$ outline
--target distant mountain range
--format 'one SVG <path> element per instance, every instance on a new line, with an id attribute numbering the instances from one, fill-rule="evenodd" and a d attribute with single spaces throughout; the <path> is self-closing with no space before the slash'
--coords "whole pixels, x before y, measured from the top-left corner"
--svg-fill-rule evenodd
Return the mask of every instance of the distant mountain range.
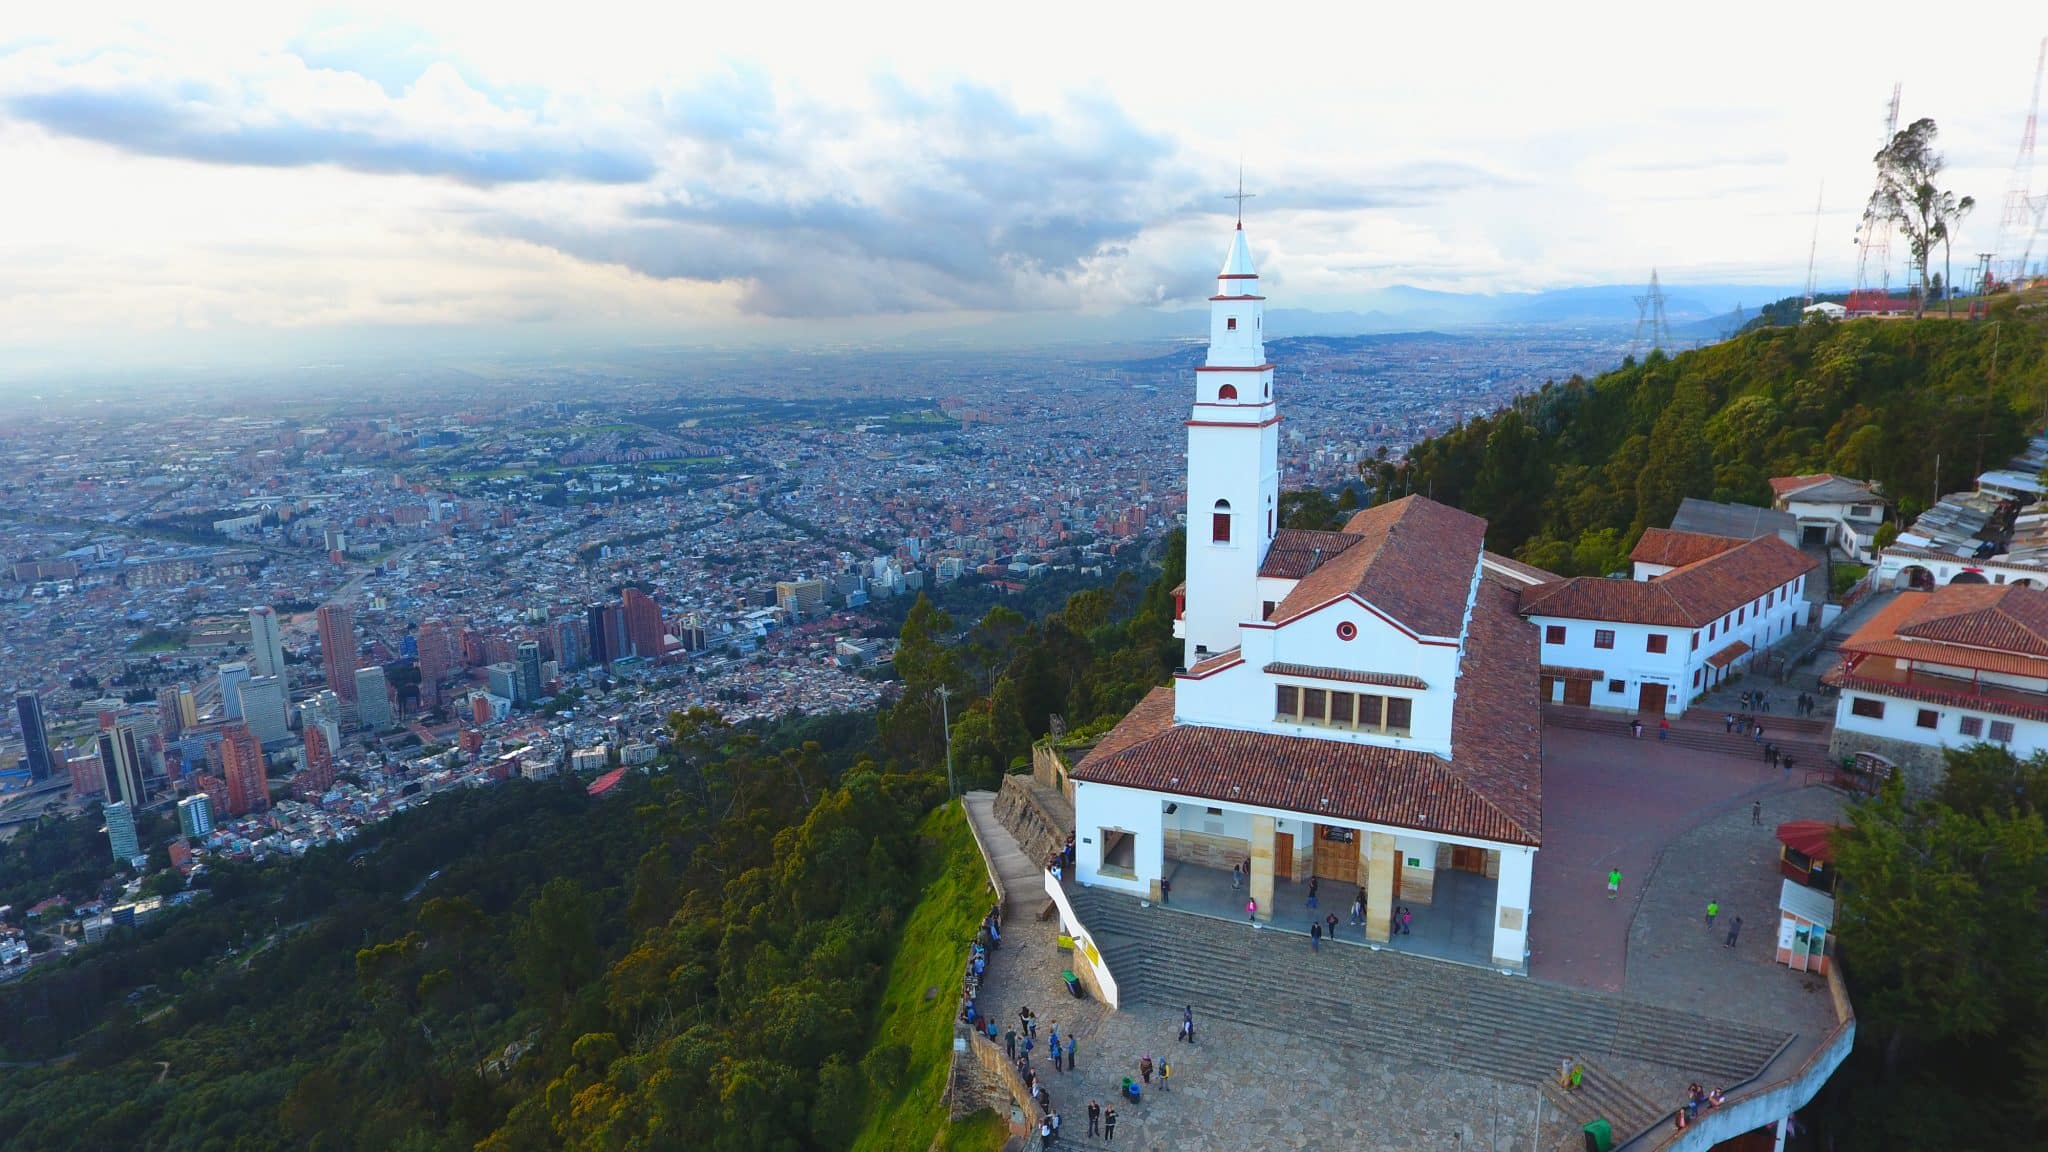
<path id="1" fill-rule="evenodd" d="M 1640 315 L 1635 299 L 1646 291 L 1642 285 L 1603 285 L 1518 293 L 1483 294 L 1446 292 L 1398 285 L 1371 294 L 1369 308 L 1331 312 L 1277 307 L 1266 312 L 1266 334 L 1275 338 L 1316 335 L 1348 335 L 1432 328 L 1442 330 L 1490 327 L 1552 327 L 1633 329 Z M 1099 314 L 1027 313 L 922 334 L 932 342 L 978 345 L 1121 342 L 1206 337 L 1206 309 L 1179 309 L 1133 309 Z M 1674 337 L 1687 344 L 1728 335 L 1761 306 L 1797 290 L 1781 285 L 1713 285 L 1666 286 L 1665 316 Z"/>

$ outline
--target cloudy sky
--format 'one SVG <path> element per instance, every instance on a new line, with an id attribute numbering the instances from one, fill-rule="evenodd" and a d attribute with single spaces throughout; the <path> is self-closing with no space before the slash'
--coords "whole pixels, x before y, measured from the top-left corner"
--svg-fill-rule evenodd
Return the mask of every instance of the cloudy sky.
<path id="1" fill-rule="evenodd" d="M 519 340 L 889 337 L 1024 311 L 1172 306 L 1200 298 L 1222 254 L 1238 161 L 1252 192 L 1247 219 L 1276 306 L 1364 308 L 1389 284 L 1487 292 L 1644 280 L 1651 265 L 1675 282 L 1801 283 L 1823 181 L 1820 264 L 1824 284 L 1853 276 L 1853 235 L 1892 82 L 1905 81 L 1904 116 L 1939 120 L 1955 187 L 1984 201 L 1955 250 L 1974 253 L 1993 242 L 2048 6 L 1993 0 L 1910 33 L 1911 10 L 1795 4 L 1670 6 L 1518 3 L 1440 5 L 826 4 L 439 4 L 315 6 L 269 3 L 8 5 L 0 36 L 0 356 L 48 368 L 160 348 L 167 355 L 307 336 L 459 331 Z"/>

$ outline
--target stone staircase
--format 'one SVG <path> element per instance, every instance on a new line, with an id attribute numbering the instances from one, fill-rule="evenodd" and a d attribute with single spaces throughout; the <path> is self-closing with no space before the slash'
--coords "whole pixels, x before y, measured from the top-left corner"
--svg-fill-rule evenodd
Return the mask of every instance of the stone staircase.
<path id="1" fill-rule="evenodd" d="M 1555 1067 L 1542 1086 L 1544 1096 L 1578 1129 L 1601 1117 L 1608 1121 L 1618 1144 L 1667 1120 L 1677 1103 L 1668 1108 L 1649 1100 L 1623 1080 L 1591 1061 L 1581 1059 L 1583 1073 L 1578 1090 L 1566 1091 L 1558 1082 Z"/>
<path id="2" fill-rule="evenodd" d="M 1590 1090 L 1572 1108 L 1612 1107 L 1617 1139 L 1629 1137 L 1662 1112 L 1649 1099 L 1681 1100 L 1688 1083 L 1734 1084 L 1757 1074 L 1793 1037 L 1786 1033 L 1645 1003 L 1352 944 L 1331 944 L 1314 954 L 1303 935 L 1146 906 L 1126 895 L 1074 885 L 1068 891 L 1077 913 L 1093 935 L 1127 1003 L 1144 1002 L 1173 1009 L 1192 1004 L 1198 1013 L 1252 1026 L 1316 1032 L 1434 1062 L 1457 1070 L 1523 1086 L 1554 1083 L 1560 1060 L 1573 1057 L 1587 1063 Z M 1610 1056 L 1654 1066 L 1669 1072 L 1653 1084 L 1624 1085 L 1606 1073 L 1593 1074 L 1593 1062 Z"/>
<path id="3" fill-rule="evenodd" d="M 1674 723 L 1669 735 L 1669 744 L 1761 761 L 1763 749 L 1749 735 L 1723 732 L 1722 713 L 1710 714 L 1692 709 Z M 1765 716 L 1761 718 L 1768 740 L 1808 769 L 1826 765 L 1831 724 L 1789 717 Z M 1546 705 L 1543 712 L 1544 723 L 1551 727 L 1627 735 L 1632 716 L 1625 713 L 1599 711 L 1575 706 Z M 1642 741 L 1656 741 L 1655 720 L 1646 721 Z"/>

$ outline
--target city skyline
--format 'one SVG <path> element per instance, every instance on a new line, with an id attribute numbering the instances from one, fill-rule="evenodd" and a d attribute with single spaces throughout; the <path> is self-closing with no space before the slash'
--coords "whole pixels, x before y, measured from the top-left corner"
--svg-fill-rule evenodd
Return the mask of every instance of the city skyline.
<path id="1" fill-rule="evenodd" d="M 1480 294 L 1643 281 L 1654 265 L 1668 282 L 1803 282 L 1818 189 L 1827 183 L 1818 266 L 1823 283 L 1846 284 L 1890 82 L 1905 81 L 1904 119 L 1936 117 L 1951 161 L 1949 183 L 1985 206 L 1959 230 L 1958 259 L 1989 244 L 2021 124 L 2035 42 L 1991 15 L 1914 40 L 1888 21 L 1776 12 L 1768 33 L 1737 17 L 1664 23 L 1618 7 L 1564 31 L 1536 12 L 1490 7 L 1468 37 L 1412 13 L 1238 28 L 1233 9 L 1195 10 L 1170 23 L 1111 11 L 1044 10 L 987 38 L 942 8 L 814 14 L 799 38 L 766 13 L 725 11 L 654 17 L 600 5 L 567 27 L 524 28 L 468 4 L 408 8 L 222 7 L 172 23 L 138 5 L 114 19 L 35 14 L 0 44 L 0 145 L 41 174 L 4 191 L 1 343 L 16 375 L 64 373 L 132 360 L 183 364 L 457 346 L 577 352 L 615 342 L 902 340 L 1008 317 L 1190 306 L 1242 160 L 1269 276 L 1297 308 L 1369 311 L 1394 284 Z M 1249 87 L 1231 69 L 1286 55 Z M 1689 52 L 1658 52 L 1680 34 Z"/>

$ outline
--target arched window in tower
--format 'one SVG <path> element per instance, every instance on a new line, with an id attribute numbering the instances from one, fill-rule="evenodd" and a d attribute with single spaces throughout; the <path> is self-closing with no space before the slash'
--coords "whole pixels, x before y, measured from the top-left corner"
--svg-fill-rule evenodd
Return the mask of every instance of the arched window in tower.
<path id="1" fill-rule="evenodd" d="M 1231 506 L 1227 500 L 1218 500 L 1215 504 L 1212 517 L 1212 542 L 1219 544 L 1229 543 L 1231 539 Z"/>
<path id="2" fill-rule="evenodd" d="M 1234 400 L 1238 399 L 1238 393 L 1234 385 L 1229 384 L 1225 384 L 1220 387 L 1218 395 L 1219 400 Z"/>

